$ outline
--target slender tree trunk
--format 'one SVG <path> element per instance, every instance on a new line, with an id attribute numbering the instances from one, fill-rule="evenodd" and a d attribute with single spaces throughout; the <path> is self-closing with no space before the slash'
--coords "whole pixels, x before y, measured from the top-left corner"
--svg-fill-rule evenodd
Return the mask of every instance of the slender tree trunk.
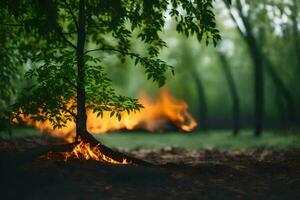
<path id="1" fill-rule="evenodd" d="M 260 136 L 262 132 L 263 127 L 264 103 L 264 95 L 263 70 L 262 65 L 258 64 L 259 61 L 256 60 L 255 73 L 255 134 L 256 136 Z"/>
<path id="2" fill-rule="evenodd" d="M 255 93 L 254 97 L 255 107 L 255 127 L 254 132 L 255 136 L 260 136 L 262 132 L 263 126 L 264 105 L 264 78 L 263 61 L 260 53 L 255 41 L 253 37 L 249 37 L 248 39 L 249 41 L 249 45 L 251 54 L 254 64 L 254 89 Z"/>
<path id="3" fill-rule="evenodd" d="M 254 66 L 254 110 L 255 116 L 254 131 L 255 136 L 260 136 L 262 132 L 263 126 L 264 104 L 264 79 L 263 60 L 262 53 L 259 48 L 252 31 L 251 26 L 248 20 L 244 15 L 242 9 L 242 5 L 240 1 L 240 0 L 236 1 L 237 5 L 237 9 L 240 17 L 243 23 L 245 29 L 245 33 L 240 29 L 237 22 L 231 13 L 232 18 L 235 22 L 239 30 L 239 32 L 246 42 L 249 49 L 250 53 Z"/>
<path id="4" fill-rule="evenodd" d="M 238 135 L 240 127 L 240 103 L 236 87 L 236 85 L 233 78 L 228 62 L 225 56 L 222 52 L 217 52 L 220 60 L 221 62 L 222 69 L 225 75 L 225 76 L 228 86 L 232 100 L 232 117 L 233 123 L 232 121 L 233 131 L 233 135 Z"/>
<path id="5" fill-rule="evenodd" d="M 77 106 L 76 129 L 76 138 L 78 139 L 79 137 L 83 140 L 89 143 L 94 146 L 98 146 L 101 153 L 116 161 L 121 162 L 125 159 L 130 163 L 144 165 L 151 165 L 148 162 L 135 158 L 126 155 L 111 149 L 102 144 L 91 135 L 87 130 L 86 98 L 85 87 L 85 72 L 84 51 L 86 39 L 85 22 L 85 0 L 80 0 L 79 5 L 78 27 L 77 34 L 77 48 L 76 52 L 77 62 Z"/>
<path id="6" fill-rule="evenodd" d="M 79 138 L 77 137 L 85 138 L 87 133 L 87 129 L 86 125 L 87 119 L 85 103 L 85 86 L 84 88 L 85 83 L 84 56 L 84 51 L 86 35 L 85 28 L 85 0 L 80 0 L 79 5 L 78 29 L 77 34 L 77 49 L 76 53 L 77 59 L 77 109 L 76 130 L 76 137 Z"/>
<path id="7" fill-rule="evenodd" d="M 206 98 L 205 91 L 202 81 L 198 74 L 193 70 L 192 71 L 192 75 L 195 81 L 198 93 L 199 102 L 199 121 L 200 129 L 204 130 L 205 132 L 208 128 L 207 125 L 208 114 Z"/>
<path id="8" fill-rule="evenodd" d="M 262 53 L 259 48 L 256 41 L 249 23 L 247 19 L 242 15 L 241 5 L 239 5 L 239 12 L 244 25 L 246 30 L 246 34 L 242 35 L 246 42 L 248 46 L 250 53 L 254 66 L 254 98 L 255 106 L 254 111 L 255 119 L 254 132 L 255 136 L 260 136 L 262 132 L 263 126 L 264 104 L 264 79 L 263 60 Z"/>

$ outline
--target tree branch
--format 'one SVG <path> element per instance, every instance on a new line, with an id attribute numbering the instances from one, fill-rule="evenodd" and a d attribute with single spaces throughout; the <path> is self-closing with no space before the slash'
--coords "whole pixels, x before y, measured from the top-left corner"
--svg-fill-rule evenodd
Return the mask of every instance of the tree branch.
<path id="1" fill-rule="evenodd" d="M 230 5 L 225 1 L 224 3 L 226 6 L 228 10 L 229 14 L 231 18 L 235 24 L 237 28 L 237 29 L 241 36 L 244 36 L 245 35 L 242 30 L 237 21 L 233 15 L 233 14 L 230 8 Z"/>
<path id="2" fill-rule="evenodd" d="M 72 86 L 73 86 L 76 91 L 77 89 L 77 85 L 76 85 L 71 81 L 67 78 L 65 77 L 61 77 Z"/>
<path id="3" fill-rule="evenodd" d="M 75 113 L 64 107 L 60 106 L 59 108 L 66 112 L 67 113 L 68 113 L 73 116 L 76 121 L 76 119 L 77 115 Z"/>
<path id="4" fill-rule="evenodd" d="M 63 1 L 65 5 L 69 11 L 71 15 L 77 29 L 78 29 L 78 23 L 74 14 L 70 6 L 67 2 L 68 1 L 64 0 Z"/>
<path id="5" fill-rule="evenodd" d="M 64 35 L 70 35 L 78 33 L 76 32 L 78 31 L 74 31 L 72 32 L 63 32 Z"/>
<path id="6" fill-rule="evenodd" d="M 91 52 L 98 51 L 112 51 L 127 55 L 133 57 L 137 58 L 141 60 L 146 64 L 150 66 L 154 67 L 154 66 L 150 64 L 148 60 L 141 56 L 135 53 L 123 51 L 118 49 L 110 48 L 98 48 L 96 49 L 88 50 L 83 53 L 86 54 L 87 54 Z"/>
<path id="7" fill-rule="evenodd" d="M 65 42 L 75 49 L 77 49 L 76 45 L 75 45 L 67 39 L 59 26 L 60 25 L 57 25 L 56 30 L 56 31 L 61 37 Z"/>

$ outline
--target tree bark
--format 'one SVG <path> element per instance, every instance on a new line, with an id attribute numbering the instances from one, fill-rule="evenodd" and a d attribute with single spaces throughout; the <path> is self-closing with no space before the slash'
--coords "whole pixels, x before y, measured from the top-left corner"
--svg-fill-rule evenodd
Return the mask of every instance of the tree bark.
<path id="1" fill-rule="evenodd" d="M 80 137 L 82 139 L 86 137 L 87 129 L 86 125 L 87 119 L 85 103 L 85 75 L 84 64 L 85 66 L 84 59 L 84 51 L 86 35 L 85 28 L 85 0 L 80 0 L 79 5 L 78 29 L 77 32 L 77 48 L 76 52 L 77 60 L 77 108 L 76 129 L 76 138 Z"/>
<path id="2" fill-rule="evenodd" d="M 240 127 L 240 103 L 239 98 L 236 87 L 230 68 L 227 60 L 225 56 L 222 52 L 217 52 L 220 60 L 221 62 L 222 69 L 225 75 L 225 76 L 228 86 L 232 100 L 232 119 L 233 135 L 238 135 Z"/>

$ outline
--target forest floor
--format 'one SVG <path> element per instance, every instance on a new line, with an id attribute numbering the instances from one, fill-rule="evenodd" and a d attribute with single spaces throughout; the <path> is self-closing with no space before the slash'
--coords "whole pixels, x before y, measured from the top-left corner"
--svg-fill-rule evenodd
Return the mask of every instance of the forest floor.
<path id="1" fill-rule="evenodd" d="M 0 151 L 1 199 L 106 199 L 300 199 L 300 148 L 247 148 L 232 149 L 218 148 L 202 149 L 175 147 L 136 148 L 122 148 L 117 150 L 148 161 L 155 165 L 149 167 L 130 165 L 119 165 L 105 164 L 97 161 L 75 160 L 64 161 L 63 157 L 59 154 L 51 154 L 47 156 L 42 156 L 32 161 L 21 163 L 17 161 L 23 151 L 38 145 L 42 145 L 48 143 L 43 138 L 34 136 L 14 139 L 0 139 Z"/>

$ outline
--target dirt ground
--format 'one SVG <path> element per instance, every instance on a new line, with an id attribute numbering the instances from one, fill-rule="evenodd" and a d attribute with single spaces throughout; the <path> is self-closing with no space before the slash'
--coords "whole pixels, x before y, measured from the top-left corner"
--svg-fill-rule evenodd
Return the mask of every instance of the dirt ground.
<path id="1" fill-rule="evenodd" d="M 38 138 L 27 138 L 16 140 L 0 140 L 1 172 L 1 194 L 0 199 L 107 199 L 237 199 L 300 199 L 300 150 L 281 151 L 263 150 L 190 150 L 167 147 L 163 149 L 137 149 L 133 150 L 119 149 L 120 151 L 146 160 L 156 165 L 150 167 L 127 165 L 117 165 L 105 164 L 97 161 L 71 160 L 65 162 L 60 154 L 50 154 L 25 163 L 16 162 L 23 151 L 34 146 L 45 144 Z"/>

